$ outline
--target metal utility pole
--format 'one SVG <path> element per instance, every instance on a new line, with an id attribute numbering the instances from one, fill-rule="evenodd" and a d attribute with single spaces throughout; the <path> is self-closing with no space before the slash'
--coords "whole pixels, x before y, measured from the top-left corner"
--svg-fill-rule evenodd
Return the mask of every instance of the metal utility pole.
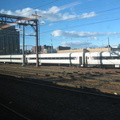
<path id="1" fill-rule="evenodd" d="M 35 31 L 36 35 L 35 33 L 36 41 L 36 67 L 39 67 L 39 61 L 38 48 L 38 40 L 39 42 L 38 35 L 38 21 L 37 17 L 42 17 L 38 15 L 37 16 L 37 11 L 35 11 L 35 13 L 36 14 L 32 15 L 36 17 L 35 22 Z"/>
<path id="2" fill-rule="evenodd" d="M 108 38 L 108 51 L 110 51 L 110 47 L 109 40 L 109 36 Z"/>
<path id="3" fill-rule="evenodd" d="M 35 34 L 36 38 L 36 67 L 39 67 L 39 62 L 38 49 L 38 21 L 36 17 L 36 36 Z"/>
<path id="4" fill-rule="evenodd" d="M 51 54 L 53 51 L 53 40 L 56 40 L 53 38 L 51 38 Z"/>
<path id="5" fill-rule="evenodd" d="M 22 66 L 26 65 L 25 64 L 25 26 L 23 24 L 23 48 L 22 52 L 23 58 Z"/>
<path id="6" fill-rule="evenodd" d="M 52 45 L 53 47 L 52 42 L 52 38 L 51 40 L 51 53 L 53 52 L 52 49 Z"/>

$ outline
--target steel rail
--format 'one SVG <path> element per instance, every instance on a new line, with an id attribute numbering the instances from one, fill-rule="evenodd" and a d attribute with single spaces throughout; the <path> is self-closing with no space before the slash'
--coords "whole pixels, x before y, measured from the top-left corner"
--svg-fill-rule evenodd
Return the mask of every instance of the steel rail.
<path id="1" fill-rule="evenodd" d="M 62 87 L 64 86 L 59 87 L 61 86 L 56 86 L 44 84 L 37 83 L 32 81 L 27 81 L 23 80 L 25 81 L 15 78 L 13 78 L 11 79 L 17 81 L 31 84 L 40 86 L 52 88 L 56 89 L 69 91 L 72 92 L 80 93 L 84 94 L 97 96 L 109 98 L 120 99 L 120 96 L 109 94 L 100 93 L 94 92 L 90 92 L 82 90 L 78 90 L 75 88 L 71 88 L 73 87 L 66 88 L 66 86 Z M 53 82 L 54 84 L 58 82 Z M 44 81 L 45 83 L 45 80 L 41 80 Z"/>
<path id="2" fill-rule="evenodd" d="M 15 114 L 22 118 L 24 118 L 26 120 L 32 120 L 18 112 L 11 108 L 1 103 L 0 102 L 0 106 L 1 106 L 6 109 Z"/>

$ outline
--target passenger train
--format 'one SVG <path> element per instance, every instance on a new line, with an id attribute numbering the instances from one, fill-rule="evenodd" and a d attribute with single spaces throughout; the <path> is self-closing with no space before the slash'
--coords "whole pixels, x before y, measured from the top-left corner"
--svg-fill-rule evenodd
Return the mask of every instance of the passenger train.
<path id="1" fill-rule="evenodd" d="M 120 68 L 120 52 L 111 51 L 109 52 L 84 52 L 68 53 L 55 53 L 43 54 L 39 54 L 38 56 L 39 60 L 39 64 L 42 65 L 64 65 L 71 66 L 88 67 L 103 67 L 116 68 Z M 0 62 L 3 63 L 23 63 L 23 57 L 24 59 L 26 64 L 35 64 L 36 62 L 36 54 L 29 54 L 24 56 L 22 55 L 0 55 Z"/>

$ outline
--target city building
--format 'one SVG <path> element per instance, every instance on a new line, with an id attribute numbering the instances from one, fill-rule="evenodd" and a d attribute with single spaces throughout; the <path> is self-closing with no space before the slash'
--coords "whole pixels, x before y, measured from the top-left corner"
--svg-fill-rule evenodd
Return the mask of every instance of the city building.
<path id="1" fill-rule="evenodd" d="M 120 47 L 116 47 L 106 46 L 107 47 L 99 48 L 91 48 L 81 49 L 77 49 L 63 50 L 58 50 L 57 53 L 61 53 L 74 52 L 101 52 L 114 51 L 120 51 Z"/>
<path id="2" fill-rule="evenodd" d="M 0 30 L 0 54 L 4 55 L 11 54 L 19 54 L 20 48 L 20 41 L 19 30 L 18 32 L 15 28 L 15 26 L 10 26 L 12 27 L 8 27 Z M 0 27 L 4 25 L 2 24 L 0 24 Z"/>
<path id="3" fill-rule="evenodd" d="M 120 51 L 120 44 L 116 45 L 118 46 L 114 46 L 110 49 L 112 49 L 112 51 Z"/>
<path id="4" fill-rule="evenodd" d="M 54 52 L 53 47 L 54 46 L 49 46 L 45 45 L 43 46 L 38 46 L 38 53 L 43 53 L 41 54 L 46 53 L 53 53 Z M 32 49 L 32 53 L 36 53 L 36 46 L 33 46 Z"/>
<path id="5" fill-rule="evenodd" d="M 36 46 L 33 46 L 32 49 L 32 53 L 36 53 Z M 38 46 L 38 52 L 39 54 L 41 50 L 41 46 Z"/>
<path id="6" fill-rule="evenodd" d="M 57 49 L 57 51 L 62 50 L 70 50 L 71 48 L 70 47 L 58 46 Z"/>
<path id="7" fill-rule="evenodd" d="M 93 48 L 79 49 L 72 49 L 69 47 L 58 46 L 56 50 L 53 49 L 53 46 L 51 50 L 51 46 L 43 45 L 45 46 L 38 46 L 38 52 L 43 54 L 48 53 L 57 53 L 55 52 L 60 53 L 75 52 L 100 52 L 115 51 L 120 51 L 120 45 L 112 47 L 109 45 L 110 46 L 106 46 L 102 48 Z M 32 53 L 36 53 L 36 47 L 34 47 L 36 46 L 32 47 Z"/>

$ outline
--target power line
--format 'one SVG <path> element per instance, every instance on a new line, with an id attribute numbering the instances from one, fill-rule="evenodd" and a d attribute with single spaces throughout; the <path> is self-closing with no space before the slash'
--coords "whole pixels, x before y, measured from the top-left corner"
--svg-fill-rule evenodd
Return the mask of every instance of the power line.
<path id="1" fill-rule="evenodd" d="M 111 4 L 116 2 L 120 2 L 120 0 L 112 0 L 114 1 L 104 2 L 102 4 L 98 4 L 90 6 L 84 7 L 77 9 L 78 10 L 82 10 L 86 9 L 93 8 L 100 6 L 103 6 L 104 4 L 104 6 L 108 4 Z"/>
<path id="2" fill-rule="evenodd" d="M 50 2 L 49 2 L 45 4 L 38 6 L 32 9 L 35 9 L 40 8 L 51 4 L 60 0 L 55 0 Z M 26 13 L 28 13 L 32 11 L 34 10 L 30 10 L 25 12 L 24 11 L 24 15 Z M 35 11 L 36 11 L 37 10 L 35 10 Z M 22 15 L 22 14 L 21 13 L 21 15 Z"/>
<path id="3" fill-rule="evenodd" d="M 77 17 L 73 18 L 69 18 L 64 20 L 61 20 L 49 23 L 48 23 L 43 26 L 48 25 L 54 23 L 63 22 L 67 20 L 72 20 L 79 19 L 81 17 Z M 100 13 L 111 11 L 115 10 L 120 9 L 120 7 L 116 7 L 116 8 L 109 9 L 101 11 L 95 12 L 97 13 L 95 14 Z"/>
<path id="4" fill-rule="evenodd" d="M 89 25 L 101 23 L 113 21 L 120 20 L 120 18 L 114 18 L 116 19 L 106 20 L 96 22 L 90 23 L 79 25 L 69 27 L 65 28 L 59 28 L 63 30 L 65 29 L 69 29 L 77 27 Z M 49 30 L 51 31 L 42 32 L 41 34 L 53 31 L 54 30 Z"/>
<path id="5" fill-rule="evenodd" d="M 120 7 L 116 7 L 116 8 L 109 9 L 97 12 L 98 13 L 106 12 L 115 10 L 120 9 Z"/>
<path id="6" fill-rule="evenodd" d="M 43 5 L 41 5 L 37 7 L 36 8 L 40 8 L 46 6 L 55 2 L 59 1 L 60 0 L 55 0 L 50 2 L 49 2 Z M 34 9 L 35 9 L 35 8 L 34 8 Z"/>
<path id="7" fill-rule="evenodd" d="M 102 6 L 100 5 L 110 4 L 114 2 L 118 1 L 120 0 L 114 0 L 116 1 L 109 2 L 105 2 L 102 4 L 100 4 L 92 6 L 88 6 L 85 8 L 84 9 L 86 9 L 87 7 L 87 9 L 91 7 L 94 8 L 92 7 Z M 60 0 L 55 0 L 50 2 L 49 2 L 45 4 L 38 6 L 32 9 L 35 9 L 43 7 L 58 1 Z M 32 11 L 33 10 L 29 10 L 29 11 L 24 12 L 24 14 Z M 23 5 L 31 2 L 31 1 L 35 1 L 33 0 L 30 1 L 23 4 Z M 79 8 L 82 9 L 83 10 L 83 8 Z M 22 14 L 21 13 L 21 15 L 22 15 Z"/>

